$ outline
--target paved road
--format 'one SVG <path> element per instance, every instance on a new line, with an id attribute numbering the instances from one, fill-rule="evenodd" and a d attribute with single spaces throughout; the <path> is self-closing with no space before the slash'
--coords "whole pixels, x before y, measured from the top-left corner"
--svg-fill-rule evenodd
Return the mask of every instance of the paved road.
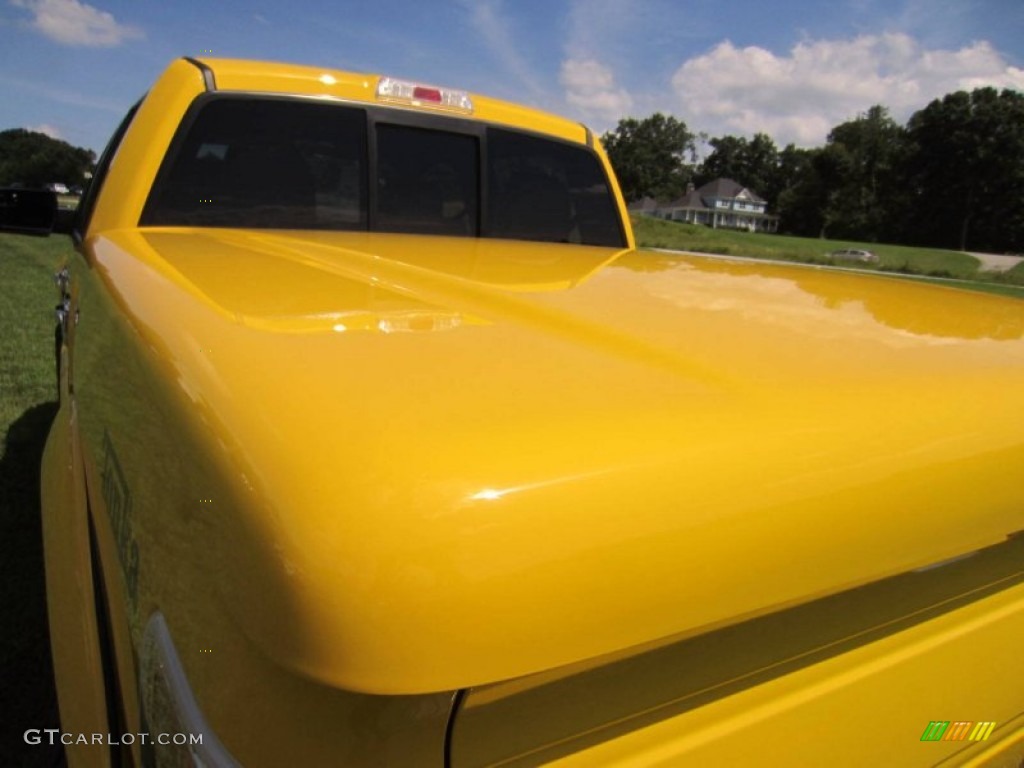
<path id="1" fill-rule="evenodd" d="M 1020 263 L 1024 261 L 1024 257 L 1010 256 L 980 253 L 968 253 L 981 261 L 984 270 L 1003 272 L 1008 270 Z"/>
<path id="2" fill-rule="evenodd" d="M 1009 270 L 1024 261 L 1024 257 L 971 252 L 967 254 L 981 260 L 982 270 L 1001 272 Z M 648 250 L 660 251 L 668 253 L 683 253 L 722 258 L 753 258 L 707 253 L 702 253 L 695 251 L 685 251 L 661 248 L 652 248 Z"/>

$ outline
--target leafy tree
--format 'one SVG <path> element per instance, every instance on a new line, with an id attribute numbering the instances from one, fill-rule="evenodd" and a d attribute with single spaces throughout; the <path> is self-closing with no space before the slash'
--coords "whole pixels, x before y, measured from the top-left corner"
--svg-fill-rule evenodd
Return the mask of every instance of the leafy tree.
<path id="1" fill-rule="evenodd" d="M 54 139 L 44 134 L 23 129 L 11 129 L 0 132 L 0 185 L 22 184 L 28 187 L 39 187 L 47 183 L 60 182 L 75 186 L 84 185 L 86 175 L 95 163 L 95 155 L 91 150 L 75 147 L 63 141 Z"/>
<path id="2" fill-rule="evenodd" d="M 904 149 L 904 130 L 890 117 L 886 107 L 874 106 L 854 120 L 836 126 L 829 134 L 826 149 L 827 158 L 821 160 L 828 163 L 831 173 L 825 219 L 833 236 L 877 241 L 891 229 L 890 220 L 898 213 L 899 181 L 897 172 Z"/>
<path id="3" fill-rule="evenodd" d="M 779 150 L 772 139 L 767 134 L 757 133 L 748 143 L 745 157 L 747 168 L 747 175 L 742 183 L 757 192 L 767 200 L 771 206 L 775 205 L 782 182 L 779 176 L 780 164 Z"/>
<path id="4" fill-rule="evenodd" d="M 615 130 L 604 134 L 602 141 L 626 198 L 631 201 L 646 197 L 667 200 L 681 195 L 692 176 L 692 167 L 686 162 L 695 152 L 694 136 L 683 122 L 671 116 L 656 113 L 650 117 L 640 120 L 629 118 L 620 120 Z"/>
<path id="5" fill-rule="evenodd" d="M 780 231 L 807 236 L 825 236 L 982 250 L 1024 252 L 1024 93 L 983 87 L 975 91 L 951 93 L 916 113 L 904 128 L 894 121 L 885 107 L 878 104 L 852 120 L 836 125 L 821 148 L 801 149 L 790 145 L 780 152 L 770 137 L 760 133 L 749 139 L 729 135 L 705 140 L 712 150 L 695 171 L 695 136 L 677 119 L 657 114 L 643 120 L 627 119 L 603 138 L 628 200 L 649 196 L 665 200 L 681 195 L 690 179 L 700 184 L 720 177 L 732 178 L 766 198 L 770 212 L 780 215 Z"/>
<path id="6" fill-rule="evenodd" d="M 769 209 L 780 217 L 779 230 L 791 234 L 809 237 L 821 236 L 825 225 L 825 204 L 827 197 L 820 168 L 822 149 L 806 149 L 790 144 L 779 154 L 778 183 L 774 206 Z"/>
<path id="7" fill-rule="evenodd" d="M 907 233 L 909 237 L 919 242 L 968 250 L 1024 250 L 1024 94 L 1009 90 L 997 91 L 993 88 L 978 88 L 969 93 L 960 91 L 935 100 L 911 117 L 907 128 L 909 143 L 905 172 L 913 207 Z"/>
<path id="8" fill-rule="evenodd" d="M 707 144 L 713 149 L 702 162 L 697 172 L 695 183 L 702 184 L 712 181 L 718 178 L 731 178 L 741 183 L 745 183 L 743 179 L 745 175 L 744 158 L 747 142 L 746 138 L 727 135 L 710 139 Z"/>
<path id="9" fill-rule="evenodd" d="M 845 180 L 849 175 L 852 162 L 848 151 L 841 145 L 829 143 L 815 153 L 813 163 L 819 188 L 819 203 L 821 225 L 819 236 L 823 238 L 844 236 L 853 237 L 850 229 L 844 225 L 845 213 L 843 207 L 843 191 Z"/>
<path id="10" fill-rule="evenodd" d="M 713 150 L 701 165 L 698 174 L 698 183 L 702 184 L 718 178 L 730 178 L 755 192 L 766 199 L 769 209 L 774 209 L 782 183 L 779 173 L 779 152 L 773 140 L 764 133 L 757 133 L 750 141 L 743 137 L 725 136 L 711 139 L 709 143 Z"/>

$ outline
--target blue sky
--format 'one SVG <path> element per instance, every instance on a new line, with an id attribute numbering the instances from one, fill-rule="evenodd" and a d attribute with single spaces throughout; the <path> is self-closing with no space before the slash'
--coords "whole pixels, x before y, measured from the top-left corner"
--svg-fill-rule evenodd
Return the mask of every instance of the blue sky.
<path id="1" fill-rule="evenodd" d="M 901 122 L 932 99 L 958 89 L 987 85 L 1024 90 L 1024 0 L 836 0 L 828 3 L 760 0 L 418 0 L 378 0 L 371 2 L 188 0 L 0 0 L 0 129 L 24 127 L 47 133 L 99 152 L 120 118 L 174 57 L 205 55 L 276 60 L 406 77 L 523 102 L 585 121 L 599 133 L 614 127 L 621 117 L 667 112 L 708 135 L 768 133 L 780 145 L 820 146 L 832 126 L 883 103 Z"/>

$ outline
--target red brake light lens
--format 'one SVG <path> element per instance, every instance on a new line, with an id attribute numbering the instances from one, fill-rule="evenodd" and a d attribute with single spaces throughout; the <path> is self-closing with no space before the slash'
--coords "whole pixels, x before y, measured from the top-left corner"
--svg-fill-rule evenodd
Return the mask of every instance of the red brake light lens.
<path id="1" fill-rule="evenodd" d="M 413 98 L 419 100 L 428 101 L 436 103 L 442 103 L 442 95 L 440 89 L 432 88 L 421 86 L 416 86 L 413 90 Z"/>

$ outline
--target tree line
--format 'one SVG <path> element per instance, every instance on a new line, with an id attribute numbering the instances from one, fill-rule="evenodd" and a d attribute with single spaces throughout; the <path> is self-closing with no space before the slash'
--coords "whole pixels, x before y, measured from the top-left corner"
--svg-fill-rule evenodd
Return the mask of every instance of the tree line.
<path id="1" fill-rule="evenodd" d="M 39 188 L 49 183 L 62 182 L 70 187 L 83 187 L 96 161 L 95 153 L 89 150 L 73 146 L 65 141 L 54 139 L 42 133 L 19 128 L 0 131 L 0 186 L 20 185 L 27 188 Z"/>
<path id="2" fill-rule="evenodd" d="M 713 138 L 693 134 L 683 121 L 658 113 L 644 119 L 626 118 L 602 139 L 628 201 L 650 196 L 666 202 L 681 196 L 691 182 L 697 186 L 720 177 L 731 178 L 767 199 L 769 212 L 780 216 L 780 232 L 808 236 L 941 247 L 963 250 L 1024 253 L 1024 93 L 987 87 L 952 93 L 931 102 L 902 125 L 893 120 L 887 108 L 879 105 L 831 130 L 823 147 L 779 149 L 768 135 L 759 132 L 751 139 L 729 135 Z M 712 151 L 699 159 L 698 140 L 704 140 Z"/>

